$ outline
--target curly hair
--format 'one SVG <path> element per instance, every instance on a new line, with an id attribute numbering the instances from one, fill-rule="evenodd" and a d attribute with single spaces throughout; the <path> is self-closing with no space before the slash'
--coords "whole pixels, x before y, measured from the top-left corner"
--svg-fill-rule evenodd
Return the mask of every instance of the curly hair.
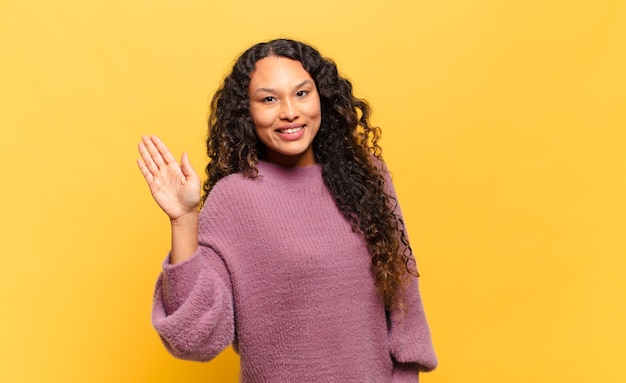
<path id="1" fill-rule="evenodd" d="M 315 161 L 321 165 L 323 178 L 339 209 L 352 226 L 353 230 L 363 235 L 370 255 L 377 287 L 388 310 L 398 305 L 402 307 L 407 273 L 418 276 L 402 219 L 395 211 L 397 202 L 386 191 L 385 171 L 381 156 L 381 149 L 378 143 L 381 135 L 379 127 L 370 126 L 369 119 L 371 111 L 367 101 L 354 97 L 351 82 L 339 75 L 335 62 L 321 56 L 317 50 L 307 44 L 287 39 L 279 39 L 253 45 L 237 59 L 231 72 L 212 98 L 208 124 L 207 153 L 210 160 L 206 168 L 207 178 L 203 185 L 202 203 L 206 200 L 213 186 L 222 178 L 232 173 L 239 173 L 252 178 L 257 176 L 256 162 L 265 157 L 265 147 L 256 137 L 253 121 L 249 111 L 250 103 L 248 92 L 250 77 L 258 60 L 270 56 L 283 57 L 299 61 L 313 79 L 319 93 L 322 119 L 320 128 L 312 143 Z"/>

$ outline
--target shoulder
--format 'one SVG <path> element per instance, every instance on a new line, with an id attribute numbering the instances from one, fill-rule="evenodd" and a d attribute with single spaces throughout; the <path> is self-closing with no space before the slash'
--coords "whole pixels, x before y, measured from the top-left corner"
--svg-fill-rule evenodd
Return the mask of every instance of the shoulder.
<path id="1" fill-rule="evenodd" d="M 375 170 L 382 179 L 383 183 L 383 189 L 385 193 L 389 198 L 396 199 L 396 192 L 394 187 L 392 174 L 387 165 L 385 161 L 381 158 L 373 155 L 370 155 L 370 160 Z"/>
<path id="2" fill-rule="evenodd" d="M 234 173 L 221 179 L 214 185 L 203 204 L 199 218 L 199 228 L 201 240 L 207 242 L 209 237 L 214 239 L 217 237 L 226 238 L 243 223 L 247 221 L 246 216 L 258 198 L 254 196 L 255 192 L 254 185 L 257 179 L 248 177 L 240 173 Z M 212 233 L 207 238 L 208 233 Z"/>
<path id="3" fill-rule="evenodd" d="M 388 174 L 390 173 L 388 167 L 386 163 L 383 159 L 382 157 L 378 157 L 373 154 L 369 154 L 369 159 L 373 166 L 382 174 Z"/>
<path id="4" fill-rule="evenodd" d="M 221 179 L 215 184 L 208 197 L 209 198 L 213 195 L 228 196 L 232 196 L 232 191 L 244 189 L 249 188 L 259 179 L 254 177 L 247 176 L 241 173 L 233 173 Z"/>
<path id="5" fill-rule="evenodd" d="M 385 185 L 392 186 L 392 174 L 389 169 L 385 161 L 380 157 L 370 154 L 369 159 L 374 169 L 383 179 Z"/>

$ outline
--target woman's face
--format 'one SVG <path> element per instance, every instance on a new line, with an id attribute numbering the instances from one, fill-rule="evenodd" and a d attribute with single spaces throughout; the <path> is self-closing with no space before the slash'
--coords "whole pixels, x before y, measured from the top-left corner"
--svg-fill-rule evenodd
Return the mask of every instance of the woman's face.
<path id="1" fill-rule="evenodd" d="M 321 114 L 320 99 L 314 81 L 299 61 L 282 57 L 268 56 L 256 62 L 255 69 L 251 74 L 248 92 L 250 100 L 250 112 L 255 125 L 255 131 L 258 138 L 266 148 L 266 159 L 271 162 L 286 166 L 307 166 L 315 163 L 313 152 L 312 143 L 321 125 Z"/>

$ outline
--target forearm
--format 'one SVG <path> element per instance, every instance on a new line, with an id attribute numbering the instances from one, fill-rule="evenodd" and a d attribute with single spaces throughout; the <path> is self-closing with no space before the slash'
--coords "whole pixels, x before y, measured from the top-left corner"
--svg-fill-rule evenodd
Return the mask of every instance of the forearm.
<path id="1" fill-rule="evenodd" d="M 184 262 L 174 265 L 169 261 L 163 265 L 163 271 L 156 285 L 152 315 L 152 322 L 170 352 L 181 359 L 209 361 L 234 341 L 234 314 L 232 289 L 227 268 L 220 257 L 210 247 L 198 246 L 198 253 Z"/>
<path id="2" fill-rule="evenodd" d="M 171 247 L 170 264 L 177 264 L 182 262 L 192 256 L 197 251 L 198 245 L 198 211 L 194 211 L 171 221 Z"/>

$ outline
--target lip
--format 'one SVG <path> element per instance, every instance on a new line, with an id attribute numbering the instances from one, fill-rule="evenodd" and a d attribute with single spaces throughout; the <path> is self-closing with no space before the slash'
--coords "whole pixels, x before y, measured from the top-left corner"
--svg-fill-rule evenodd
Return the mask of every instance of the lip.
<path id="1" fill-rule="evenodd" d="M 284 130 L 298 128 L 304 127 L 304 124 L 286 124 L 288 125 L 284 125 L 280 126 L 274 130 L 280 133 L 281 130 Z"/>
<path id="2" fill-rule="evenodd" d="M 285 125 L 278 127 L 274 132 L 284 140 L 289 141 L 294 141 L 300 139 L 304 134 L 306 125 L 302 124 L 288 124 L 290 125 Z M 289 133 L 282 132 L 289 129 L 300 129 L 295 132 Z"/>

